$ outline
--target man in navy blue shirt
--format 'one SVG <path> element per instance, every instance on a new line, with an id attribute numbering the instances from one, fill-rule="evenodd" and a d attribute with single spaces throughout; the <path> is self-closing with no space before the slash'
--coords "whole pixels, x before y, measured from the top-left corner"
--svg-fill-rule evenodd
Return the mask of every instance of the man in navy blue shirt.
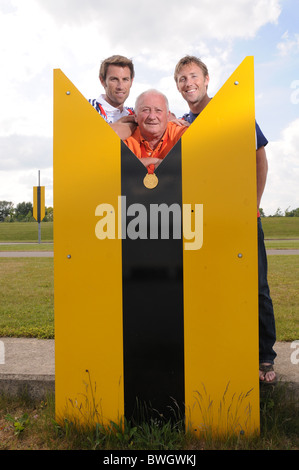
<path id="1" fill-rule="evenodd" d="M 256 154 L 257 176 L 257 204 L 258 226 L 258 260 L 259 282 L 259 363 L 260 361 L 259 371 L 260 381 L 264 383 L 272 383 L 276 381 L 276 376 L 273 366 L 276 354 L 273 348 L 276 338 L 274 311 L 267 279 L 267 260 L 264 242 L 264 236 L 259 211 L 260 203 L 265 186 L 267 177 L 268 165 L 265 148 L 268 142 L 256 122 Z M 190 111 L 181 118 L 191 124 L 211 100 L 207 93 L 209 81 L 209 75 L 207 67 L 201 60 L 193 56 L 186 56 L 179 61 L 175 68 L 174 77 L 177 87 L 183 98 L 187 101 Z"/>

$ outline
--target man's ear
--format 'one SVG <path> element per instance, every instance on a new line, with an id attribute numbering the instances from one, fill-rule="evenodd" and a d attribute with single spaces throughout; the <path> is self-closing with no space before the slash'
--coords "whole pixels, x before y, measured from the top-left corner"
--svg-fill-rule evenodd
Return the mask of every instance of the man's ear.
<path id="1" fill-rule="evenodd" d="M 168 116 L 168 121 L 171 121 L 177 117 L 173 114 L 175 113 L 172 113 L 169 109 L 168 114 L 167 118 Z"/>
<path id="2" fill-rule="evenodd" d="M 105 85 L 105 81 L 100 75 L 99 78 L 101 84 L 105 89 L 106 83 Z"/>
<path id="3" fill-rule="evenodd" d="M 136 112 L 134 115 L 134 119 L 136 123 L 137 124 L 138 124 Z"/>
<path id="4" fill-rule="evenodd" d="M 205 81 L 206 89 L 208 89 L 208 85 L 210 80 L 209 75 L 206 75 L 205 77 Z"/>

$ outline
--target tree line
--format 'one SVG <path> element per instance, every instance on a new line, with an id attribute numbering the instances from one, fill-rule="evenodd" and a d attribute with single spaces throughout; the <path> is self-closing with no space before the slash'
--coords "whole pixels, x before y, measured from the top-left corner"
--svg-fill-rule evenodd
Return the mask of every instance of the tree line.
<path id="1" fill-rule="evenodd" d="M 8 201 L 0 201 L 0 222 L 34 222 L 35 220 L 33 217 L 33 206 L 31 202 L 26 202 L 18 203 L 15 208 L 13 203 Z M 274 214 L 267 217 L 299 217 L 299 207 L 289 211 L 289 207 L 283 212 L 279 207 Z M 45 217 L 43 220 L 44 222 L 53 221 L 53 207 L 45 207 Z M 261 217 L 266 217 L 264 210 L 261 208 L 259 209 Z"/>
<path id="2" fill-rule="evenodd" d="M 30 202 L 26 202 L 18 203 L 15 208 L 13 203 L 9 201 L 0 201 L 0 222 L 34 222 L 36 221 L 33 216 L 33 204 Z M 45 217 L 42 222 L 48 222 L 53 221 L 53 207 L 45 207 Z"/>
<path id="3" fill-rule="evenodd" d="M 289 206 L 284 212 L 279 207 L 273 215 L 267 216 L 270 217 L 299 217 L 299 207 L 295 209 L 291 210 L 289 210 Z M 259 209 L 261 217 L 268 217 L 266 216 L 262 208 Z"/>

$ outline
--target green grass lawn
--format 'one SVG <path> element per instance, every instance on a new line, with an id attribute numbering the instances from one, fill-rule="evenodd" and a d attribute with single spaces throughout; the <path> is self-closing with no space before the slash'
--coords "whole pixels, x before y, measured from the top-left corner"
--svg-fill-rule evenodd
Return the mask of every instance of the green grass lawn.
<path id="1" fill-rule="evenodd" d="M 53 268 L 53 258 L 5 258 L 0 260 L 0 336 L 54 338 L 54 291 Z"/>
<path id="2" fill-rule="evenodd" d="M 265 238 L 274 239 L 299 239 L 299 217 L 264 217 L 261 219 L 264 232 Z"/>
<path id="3" fill-rule="evenodd" d="M 286 255 L 278 256 L 273 255 L 268 257 L 268 277 L 271 294 L 273 302 L 276 321 L 277 337 L 278 341 L 292 341 L 299 338 L 299 255 Z"/>
<path id="4" fill-rule="evenodd" d="M 53 251 L 53 243 L 33 243 L 29 242 L 31 243 L 15 243 L 4 245 L 0 245 L 0 252 L 17 251 L 24 251 L 28 252 L 33 251 Z"/>
<path id="5" fill-rule="evenodd" d="M 17 336 L 48 338 L 54 338 L 54 301 L 53 258 L 0 258 L 0 336 Z M 299 256 L 295 255 L 285 256 L 274 256 L 268 256 L 269 270 L 269 281 L 275 312 L 278 341 L 292 341 L 299 338 Z"/>
<path id="6" fill-rule="evenodd" d="M 3 221 L 0 225 L 0 242 L 38 242 L 38 223 L 34 222 L 21 222 L 3 223 Z M 53 241 L 53 222 L 41 222 L 41 242 L 48 242 Z"/>
<path id="7" fill-rule="evenodd" d="M 54 303 L 53 258 L 0 258 L 0 336 L 29 336 L 43 338 L 54 338 Z M 277 331 L 277 337 L 279 341 L 291 341 L 299 338 L 299 256 L 274 256 L 268 256 L 269 270 L 269 281 L 275 312 Z M 15 223 L 0 223 L 0 242 L 24 242 L 24 244 L 12 245 L 0 245 L 0 251 L 30 251 L 34 250 L 53 251 L 53 222 L 41 223 L 42 235 L 42 243 L 38 245 L 38 223 Z M 262 219 L 267 248 L 282 248 L 286 249 L 299 248 L 299 218 L 271 217 Z"/>

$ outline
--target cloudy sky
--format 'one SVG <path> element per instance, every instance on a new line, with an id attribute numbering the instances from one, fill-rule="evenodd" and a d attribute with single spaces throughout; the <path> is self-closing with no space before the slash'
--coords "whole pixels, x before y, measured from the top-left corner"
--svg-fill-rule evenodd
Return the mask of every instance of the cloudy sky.
<path id="1" fill-rule="evenodd" d="M 268 181 L 261 205 L 267 215 L 274 214 L 278 207 L 282 210 L 299 208 L 299 0 L 190 0 L 186 3 L 179 0 L 152 0 L 148 2 L 140 0 L 115 1 L 98 0 L 0 0 L 0 53 L 1 63 L 0 86 L 1 101 L 0 150 L 0 200 L 8 200 L 16 204 L 23 201 L 32 201 L 32 186 L 37 185 L 38 169 L 41 173 L 41 185 L 46 186 L 46 206 L 53 205 L 52 169 L 53 103 L 53 69 L 60 68 L 86 98 L 96 98 L 102 91 L 98 77 L 98 71 L 101 61 L 112 54 L 122 54 L 134 60 L 136 76 L 127 105 L 133 106 L 136 96 L 145 89 L 155 87 L 167 94 L 172 110 L 179 116 L 188 110 L 186 104 L 176 89 L 173 77 L 174 66 L 181 57 L 187 54 L 196 55 L 206 61 L 210 74 L 209 95 L 213 96 L 247 55 L 253 55 L 255 63 L 255 84 L 256 118 L 269 142 L 266 149 L 269 162 Z"/>

